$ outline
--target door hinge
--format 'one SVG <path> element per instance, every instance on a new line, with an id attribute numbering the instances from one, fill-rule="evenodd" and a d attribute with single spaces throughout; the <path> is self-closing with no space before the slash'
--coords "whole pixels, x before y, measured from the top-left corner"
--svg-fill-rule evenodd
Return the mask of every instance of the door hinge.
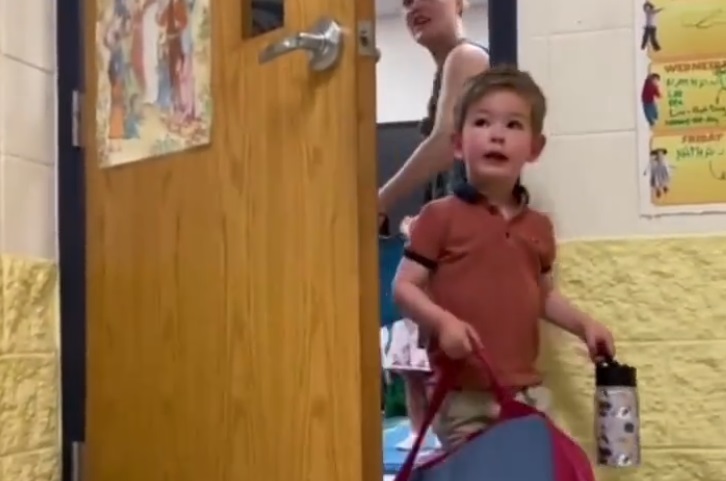
<path id="1" fill-rule="evenodd" d="M 74 147 L 81 148 L 83 147 L 83 140 L 84 136 L 83 129 L 83 105 L 84 93 L 78 90 L 74 90 L 72 96 L 72 143 Z"/>
<path id="2" fill-rule="evenodd" d="M 71 481 L 83 481 L 85 477 L 84 474 L 84 465 L 85 443 L 79 441 L 77 442 L 73 442 L 71 448 Z"/>

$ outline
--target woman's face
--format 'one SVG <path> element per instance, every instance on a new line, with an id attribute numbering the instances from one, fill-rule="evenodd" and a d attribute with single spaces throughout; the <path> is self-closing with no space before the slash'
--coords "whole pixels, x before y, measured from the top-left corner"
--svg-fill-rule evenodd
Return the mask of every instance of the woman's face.
<path id="1" fill-rule="evenodd" d="M 446 41 L 457 34 L 458 19 L 462 5 L 461 0 L 402 0 L 405 13 L 406 25 L 413 38 L 420 44 L 426 47 L 433 47 L 437 42 Z"/>

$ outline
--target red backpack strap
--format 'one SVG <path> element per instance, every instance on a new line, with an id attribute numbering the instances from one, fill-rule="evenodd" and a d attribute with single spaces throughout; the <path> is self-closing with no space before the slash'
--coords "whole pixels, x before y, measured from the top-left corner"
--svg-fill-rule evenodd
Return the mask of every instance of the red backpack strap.
<path id="1" fill-rule="evenodd" d="M 519 402 L 514 399 L 514 393 L 504 388 L 496 376 L 486 352 L 481 350 L 474 353 L 474 357 L 478 360 L 484 380 L 489 384 L 490 389 L 496 400 L 501 405 L 500 419 L 513 419 L 530 415 L 538 415 L 543 417 L 548 424 L 552 437 L 555 474 L 557 481 L 595 481 L 594 473 L 590 462 L 586 454 L 578 444 L 563 432 L 543 413 L 530 406 Z M 462 363 L 451 361 L 445 368 L 434 389 L 424 421 L 417 435 L 415 442 L 395 480 L 396 481 L 409 481 L 414 470 L 416 457 L 419 453 L 427 432 L 440 408 L 445 398 L 456 382 Z"/>
<path id="2" fill-rule="evenodd" d="M 444 367 L 432 393 L 424 420 L 413 445 L 401 469 L 397 475 L 394 481 L 409 481 L 415 466 L 415 462 L 424 440 L 427 432 L 446 397 L 456 383 L 463 361 L 448 361 Z M 502 407 L 502 414 L 505 410 L 505 406 L 512 406 L 515 402 L 512 393 L 508 392 L 500 383 L 485 352 L 481 351 L 475 351 L 474 356 L 481 366 L 482 375 L 489 385 L 490 389 L 496 400 Z"/>

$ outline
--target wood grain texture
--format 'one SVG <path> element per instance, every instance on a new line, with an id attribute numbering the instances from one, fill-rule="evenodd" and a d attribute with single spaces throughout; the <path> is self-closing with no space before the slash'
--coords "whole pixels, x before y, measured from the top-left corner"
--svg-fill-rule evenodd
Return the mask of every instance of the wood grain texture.
<path id="1" fill-rule="evenodd" d="M 242 41 L 242 8 L 239 1 L 215 0 L 213 15 L 213 73 L 214 119 L 212 147 L 101 171 L 92 147 L 86 155 L 87 192 L 88 322 L 87 479 L 95 481 L 377 481 L 381 479 L 377 273 L 375 230 L 375 67 L 372 59 L 357 56 L 350 34 L 341 64 L 333 73 L 311 74 L 302 53 L 260 67 L 257 53 L 280 32 Z M 287 0 L 287 33 L 305 29 L 323 14 L 331 15 L 352 31 L 359 19 L 373 20 L 373 1 Z M 87 118 L 94 118 L 95 58 L 90 48 L 86 53 L 88 95 Z M 96 0 L 86 0 L 86 45 L 93 45 Z M 85 138 L 96 138 L 90 129 Z"/>

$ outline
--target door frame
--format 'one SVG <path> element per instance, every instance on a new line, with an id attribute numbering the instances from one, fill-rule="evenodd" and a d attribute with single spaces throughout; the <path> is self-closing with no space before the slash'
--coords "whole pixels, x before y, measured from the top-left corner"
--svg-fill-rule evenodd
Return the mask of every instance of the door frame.
<path id="1" fill-rule="evenodd" d="M 75 92 L 83 92 L 83 0 L 67 0 L 63 8 L 56 8 L 57 119 L 57 205 L 59 260 L 61 369 L 62 481 L 72 481 L 73 467 L 73 444 L 85 441 L 86 347 L 86 278 L 85 233 L 86 224 L 84 160 L 83 149 L 75 145 L 73 121 Z M 490 56 L 492 65 L 504 63 L 517 65 L 517 0 L 488 0 L 488 23 Z"/>
<path id="2" fill-rule="evenodd" d="M 85 354 L 86 350 L 85 333 L 86 306 L 85 223 L 85 190 L 84 157 L 82 149 L 74 145 L 74 92 L 83 92 L 83 33 L 82 0 L 66 0 L 63 8 L 56 8 L 57 122 L 57 181 L 56 185 L 60 299 L 61 387 L 61 417 L 62 435 L 61 439 L 62 481 L 72 481 L 73 469 L 73 444 L 85 440 Z"/>

